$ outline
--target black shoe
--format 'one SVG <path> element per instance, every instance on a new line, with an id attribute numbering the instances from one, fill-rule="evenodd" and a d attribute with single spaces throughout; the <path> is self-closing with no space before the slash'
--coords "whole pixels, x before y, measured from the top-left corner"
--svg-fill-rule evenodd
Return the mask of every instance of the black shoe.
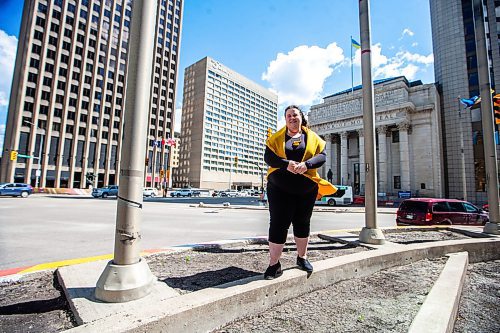
<path id="1" fill-rule="evenodd" d="M 303 258 L 297 257 L 297 265 L 300 269 L 309 273 L 312 273 L 313 271 L 313 267 L 309 261 L 307 259 Z"/>
<path id="2" fill-rule="evenodd" d="M 280 277 L 283 273 L 282 271 L 280 262 L 279 262 L 274 265 L 268 267 L 265 272 L 264 275 L 264 279 L 269 280 L 271 280 Z"/>

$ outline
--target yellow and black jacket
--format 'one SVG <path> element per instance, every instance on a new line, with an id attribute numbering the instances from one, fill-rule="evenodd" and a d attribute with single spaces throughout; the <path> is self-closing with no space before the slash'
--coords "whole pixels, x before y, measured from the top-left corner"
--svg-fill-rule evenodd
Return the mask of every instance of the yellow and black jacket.
<path id="1" fill-rule="evenodd" d="M 324 140 L 319 137 L 316 133 L 306 127 L 302 127 L 303 132 L 307 137 L 306 145 L 304 154 L 302 158 L 302 162 L 307 160 L 317 155 L 323 151 L 326 144 Z M 282 159 L 286 159 L 285 146 L 286 125 L 267 139 L 266 146 L 275 154 Z M 313 168 L 314 169 L 309 169 L 301 175 L 308 178 L 318 185 L 318 198 L 322 197 L 322 196 L 334 194 L 337 190 L 335 186 L 334 186 L 326 180 L 321 178 L 317 172 L 317 169 Z M 268 176 L 279 168 L 269 167 L 267 175 Z"/>

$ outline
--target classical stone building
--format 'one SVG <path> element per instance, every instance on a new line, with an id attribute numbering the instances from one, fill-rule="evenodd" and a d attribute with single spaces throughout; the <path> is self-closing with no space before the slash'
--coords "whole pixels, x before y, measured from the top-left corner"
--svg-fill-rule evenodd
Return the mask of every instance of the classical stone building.
<path id="1" fill-rule="evenodd" d="M 403 76 L 389 79 L 376 81 L 374 87 L 375 97 L 376 155 L 378 167 L 377 171 L 378 193 L 389 197 L 397 196 L 399 191 L 411 191 L 412 196 L 442 197 L 444 192 L 443 183 L 443 160 L 441 137 L 441 124 L 439 110 L 439 97 L 435 84 L 423 84 L 419 81 L 409 82 Z M 363 194 L 365 181 L 364 154 L 364 139 L 362 113 L 362 92 L 360 86 L 324 98 L 324 103 L 312 106 L 308 118 L 312 129 L 326 140 L 327 161 L 320 172 L 325 179 L 328 169 L 333 170 L 333 183 L 353 186 L 355 194 Z"/>

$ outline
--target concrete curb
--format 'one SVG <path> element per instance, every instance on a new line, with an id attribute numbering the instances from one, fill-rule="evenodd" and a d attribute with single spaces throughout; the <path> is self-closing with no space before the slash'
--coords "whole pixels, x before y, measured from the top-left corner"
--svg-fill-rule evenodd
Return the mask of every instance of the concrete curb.
<path id="1" fill-rule="evenodd" d="M 500 238 L 490 239 L 472 239 L 445 241 L 407 245 L 405 248 L 372 250 L 320 261 L 314 263 L 315 271 L 309 278 L 305 272 L 295 269 L 286 270 L 281 278 L 273 280 L 263 280 L 261 276 L 252 277 L 212 288 L 205 289 L 176 297 L 138 308 L 131 307 L 126 311 L 69 330 L 69 332 L 103 331 L 108 332 L 149 332 L 153 331 L 172 332 L 204 332 L 212 330 L 234 320 L 259 313 L 278 304 L 302 295 L 331 285 L 339 281 L 370 275 L 381 270 L 410 263 L 427 258 L 437 258 L 447 254 L 468 251 L 472 262 L 476 262 L 500 259 Z"/>
<path id="2" fill-rule="evenodd" d="M 439 333 L 444 332 L 449 333 L 453 332 L 454 324 L 457 316 L 459 304 L 468 265 L 468 252 L 450 254 L 447 262 L 443 270 L 431 290 L 413 321 L 408 332 L 409 333 Z"/>

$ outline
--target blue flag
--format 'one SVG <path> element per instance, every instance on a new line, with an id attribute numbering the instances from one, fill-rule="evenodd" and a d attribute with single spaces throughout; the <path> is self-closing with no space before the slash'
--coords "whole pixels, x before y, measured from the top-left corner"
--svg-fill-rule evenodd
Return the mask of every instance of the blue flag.
<path id="1" fill-rule="evenodd" d="M 466 106 L 466 107 L 470 107 L 480 102 L 481 100 L 479 96 L 475 96 L 468 99 L 466 99 L 464 98 L 460 99 L 460 102 Z"/>

